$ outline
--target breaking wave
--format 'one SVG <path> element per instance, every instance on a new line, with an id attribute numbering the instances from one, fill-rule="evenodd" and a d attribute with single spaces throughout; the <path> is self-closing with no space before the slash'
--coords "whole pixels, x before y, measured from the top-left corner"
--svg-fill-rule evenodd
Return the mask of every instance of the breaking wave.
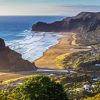
<path id="1" fill-rule="evenodd" d="M 63 36 L 59 35 L 58 35 L 54 33 L 46 32 L 31 32 L 30 30 L 27 30 L 23 31 L 23 32 L 16 35 L 17 38 L 12 40 L 6 41 L 6 45 L 10 47 L 12 49 L 22 54 L 22 58 L 25 58 L 23 59 L 28 60 L 32 62 L 37 59 L 43 55 L 43 51 L 44 53 L 49 47 L 54 45 L 58 43 L 58 39 Z M 20 38 L 17 37 L 22 37 Z"/>

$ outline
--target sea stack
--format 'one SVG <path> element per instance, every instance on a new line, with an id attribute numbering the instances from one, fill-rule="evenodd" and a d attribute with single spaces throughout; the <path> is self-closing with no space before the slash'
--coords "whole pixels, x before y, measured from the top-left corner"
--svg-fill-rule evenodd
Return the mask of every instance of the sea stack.
<path id="1" fill-rule="evenodd" d="M 23 59 L 22 60 L 22 55 L 12 50 L 8 47 L 6 46 L 4 40 L 0 38 L 0 71 L 14 71 L 12 72 L 21 71 L 25 71 L 36 70 L 36 68 L 35 64 Z"/>

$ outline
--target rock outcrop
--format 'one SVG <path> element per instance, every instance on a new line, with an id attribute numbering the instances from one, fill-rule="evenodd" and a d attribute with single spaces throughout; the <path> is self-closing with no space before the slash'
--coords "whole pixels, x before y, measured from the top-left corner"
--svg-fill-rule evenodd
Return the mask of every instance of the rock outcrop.
<path id="1" fill-rule="evenodd" d="M 4 40 L 0 38 L 0 71 L 4 71 L 2 70 L 6 71 L 4 70 L 11 71 L 15 71 L 13 72 L 19 71 L 23 71 L 36 70 L 36 68 L 35 64 L 33 64 L 26 60 L 23 60 L 21 54 L 18 53 L 10 49 L 9 47 L 5 46 L 5 44 Z"/>
<path id="2" fill-rule="evenodd" d="M 95 13 L 91 12 L 82 12 L 77 15 L 73 17 L 69 17 L 64 19 L 60 21 L 57 21 L 53 23 L 48 24 L 43 22 L 39 22 L 33 25 L 32 27 L 32 31 L 36 31 L 49 32 L 71 32 L 86 33 L 88 32 L 100 30 L 100 12 Z"/>

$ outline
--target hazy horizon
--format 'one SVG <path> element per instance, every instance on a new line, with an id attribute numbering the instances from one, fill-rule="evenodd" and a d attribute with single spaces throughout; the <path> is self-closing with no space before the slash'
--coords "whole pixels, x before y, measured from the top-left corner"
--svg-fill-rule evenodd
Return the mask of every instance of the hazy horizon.
<path id="1" fill-rule="evenodd" d="M 0 0 L 0 9 L 3 9 L 1 10 L 0 11 L 0 16 L 73 16 L 79 13 L 80 12 L 99 12 L 100 10 L 100 0 L 83 0 L 85 1 L 79 0 L 63 0 L 63 2 L 60 0 Z"/>

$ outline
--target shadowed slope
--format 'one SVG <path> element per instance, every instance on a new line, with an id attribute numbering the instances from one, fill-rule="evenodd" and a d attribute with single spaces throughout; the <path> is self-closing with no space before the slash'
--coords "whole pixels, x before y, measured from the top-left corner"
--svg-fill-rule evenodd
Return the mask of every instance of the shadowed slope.
<path id="1" fill-rule="evenodd" d="M 48 24 L 43 22 L 39 22 L 33 25 L 32 27 L 32 31 L 37 31 L 52 32 L 72 32 L 85 33 L 93 31 L 100 30 L 100 12 L 96 13 L 88 12 L 82 12 L 77 15 L 73 17 L 69 17 L 64 19 L 60 21 L 58 21 Z"/>
<path id="2" fill-rule="evenodd" d="M 36 69 L 35 65 L 30 63 L 29 61 L 25 60 L 23 60 L 21 54 L 18 53 L 10 49 L 9 47 L 5 46 L 5 44 L 4 40 L 0 38 L 0 70 L 3 71 L 1 70 L 14 71 L 23 71 L 32 70 Z"/>

